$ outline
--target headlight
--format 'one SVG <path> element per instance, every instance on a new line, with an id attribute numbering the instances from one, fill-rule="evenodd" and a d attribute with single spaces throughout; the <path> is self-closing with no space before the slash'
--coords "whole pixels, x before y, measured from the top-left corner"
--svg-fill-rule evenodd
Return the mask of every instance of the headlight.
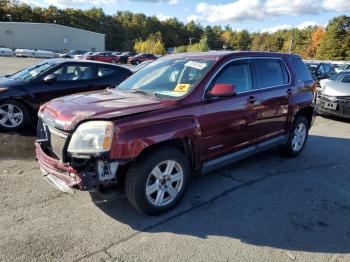
<path id="1" fill-rule="evenodd" d="M 72 137 L 68 147 L 68 152 L 72 153 L 91 154 L 101 153 L 110 151 L 112 141 L 113 131 L 113 123 L 105 121 L 91 121 L 82 124 L 77 128 Z"/>

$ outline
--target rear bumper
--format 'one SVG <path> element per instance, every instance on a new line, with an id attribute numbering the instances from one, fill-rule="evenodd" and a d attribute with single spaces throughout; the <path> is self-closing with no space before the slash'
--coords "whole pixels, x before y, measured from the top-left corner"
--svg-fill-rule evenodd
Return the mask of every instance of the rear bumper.
<path id="1" fill-rule="evenodd" d="M 91 185 L 96 184 L 89 180 L 93 179 L 92 178 L 83 173 L 81 173 L 74 169 L 73 167 L 47 155 L 42 149 L 39 143 L 35 142 L 36 152 L 36 158 L 40 168 L 41 172 L 46 180 L 53 186 L 57 189 L 63 192 L 68 193 L 73 193 L 74 189 L 78 189 L 86 191 L 93 191 L 95 188 Z"/>

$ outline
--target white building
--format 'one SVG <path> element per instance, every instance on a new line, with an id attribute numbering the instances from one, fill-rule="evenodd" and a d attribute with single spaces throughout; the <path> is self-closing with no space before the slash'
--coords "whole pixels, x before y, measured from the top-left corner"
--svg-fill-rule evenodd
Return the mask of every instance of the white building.
<path id="1" fill-rule="evenodd" d="M 14 49 L 20 48 L 33 49 L 37 49 L 53 51 L 73 50 L 98 51 L 105 51 L 105 35 L 103 34 L 65 26 L 56 24 L 42 23 L 12 22 L 0 22 L 0 47 L 8 47 Z"/>

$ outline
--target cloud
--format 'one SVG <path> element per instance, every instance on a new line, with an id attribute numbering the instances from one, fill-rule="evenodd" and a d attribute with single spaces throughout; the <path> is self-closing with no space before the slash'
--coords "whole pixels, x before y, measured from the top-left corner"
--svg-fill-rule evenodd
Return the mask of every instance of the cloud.
<path id="1" fill-rule="evenodd" d="M 41 6 L 43 7 L 48 5 L 52 5 L 56 6 L 60 8 L 68 8 L 75 7 L 80 8 L 86 6 L 108 7 L 115 6 L 121 2 L 121 0 L 44 0 L 41 2 L 38 0 L 20 0 L 20 2 L 22 2 L 32 6 Z M 183 0 L 129 0 L 127 1 L 134 2 L 144 2 L 152 4 L 167 3 L 170 5 L 176 5 L 181 3 L 185 1 Z"/>
<path id="2" fill-rule="evenodd" d="M 44 7 L 43 3 L 33 0 L 22 0 L 21 2 L 34 7 Z"/>
<path id="3" fill-rule="evenodd" d="M 169 5 L 176 5 L 181 3 L 183 1 L 179 0 L 169 0 L 168 4 L 169 2 Z"/>
<path id="4" fill-rule="evenodd" d="M 197 4 L 195 14 L 191 14 L 187 19 L 193 18 L 204 21 L 213 23 L 224 22 L 235 22 L 245 20 L 261 20 L 266 18 L 277 17 L 285 15 L 291 16 L 314 15 L 331 11 L 340 12 L 346 12 L 350 11 L 350 0 L 266 0 L 235 0 L 230 3 L 224 4 L 212 4 L 204 2 Z"/>
<path id="5" fill-rule="evenodd" d="M 167 16 L 163 14 L 157 14 L 156 16 L 160 21 L 164 21 L 171 18 L 171 16 Z"/>
<path id="6" fill-rule="evenodd" d="M 58 7 L 60 8 L 81 7 L 81 5 L 101 6 L 114 6 L 116 3 L 116 1 L 112 0 L 44 0 L 44 3 L 49 5 L 53 5 Z"/>
<path id="7" fill-rule="evenodd" d="M 309 14 L 318 14 L 320 10 L 320 1 L 318 0 L 268 0 L 264 5 L 264 10 L 266 14 L 275 16 L 284 15 L 290 15 L 295 16 Z"/>
<path id="8" fill-rule="evenodd" d="M 300 30 L 310 27 L 318 26 L 320 24 L 315 21 L 306 21 L 302 23 L 297 26 L 298 29 Z"/>
<path id="9" fill-rule="evenodd" d="M 206 19 L 204 17 L 204 16 L 195 15 L 191 15 L 186 18 L 188 22 L 193 21 L 195 22 Z"/>
<path id="10" fill-rule="evenodd" d="M 262 33 L 266 32 L 271 33 L 273 33 L 282 30 L 286 30 L 294 28 L 298 28 L 300 30 L 307 28 L 311 26 L 311 27 L 319 25 L 317 22 L 313 21 L 305 21 L 295 27 L 289 24 L 284 24 L 275 26 L 261 30 Z"/>
<path id="11" fill-rule="evenodd" d="M 291 29 L 292 27 L 293 26 L 286 24 L 282 24 L 284 25 L 279 25 L 268 28 L 261 30 L 262 33 L 268 32 L 266 33 L 272 33 L 282 30 Z"/>
<path id="12" fill-rule="evenodd" d="M 260 0 L 249 0 L 251 1 L 243 0 L 239 0 L 229 4 L 222 4 L 216 5 L 204 3 L 199 3 L 196 8 L 198 14 L 196 18 L 204 18 L 204 20 L 215 23 L 216 22 L 221 22 L 236 21 L 244 19 L 258 19 L 263 17 L 260 17 L 261 11 L 260 13 L 261 5 Z"/>
<path id="13" fill-rule="evenodd" d="M 324 8 L 328 9 L 327 10 L 339 12 L 350 12 L 350 1 L 348 0 L 324 0 L 323 3 Z"/>

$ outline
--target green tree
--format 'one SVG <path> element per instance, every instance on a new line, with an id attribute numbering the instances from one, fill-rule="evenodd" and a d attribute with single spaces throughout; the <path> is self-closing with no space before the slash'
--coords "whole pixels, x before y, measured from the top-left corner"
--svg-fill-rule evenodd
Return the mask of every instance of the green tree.
<path id="1" fill-rule="evenodd" d="M 250 50 L 252 42 L 251 38 L 248 31 L 246 30 L 241 30 L 243 31 L 236 32 L 233 36 L 231 43 L 233 49 L 236 50 L 242 50 L 247 51 L 245 50 Z"/>
<path id="2" fill-rule="evenodd" d="M 187 46 L 187 51 L 190 52 L 202 52 L 209 51 L 210 48 L 209 47 L 207 37 L 205 35 L 200 39 L 199 43 L 195 43 Z"/>
<path id="3" fill-rule="evenodd" d="M 148 39 L 144 40 L 140 39 L 135 42 L 134 49 L 136 52 L 145 53 L 151 53 L 161 55 L 165 54 L 165 49 L 161 34 L 162 33 L 158 32 L 155 34 L 151 34 L 146 38 Z"/>
<path id="4" fill-rule="evenodd" d="M 321 59 L 326 59 L 343 60 L 349 58 L 350 28 L 350 17 L 346 16 L 340 16 L 331 20 L 327 26 L 325 36 L 321 42 L 316 52 L 316 58 Z"/>

